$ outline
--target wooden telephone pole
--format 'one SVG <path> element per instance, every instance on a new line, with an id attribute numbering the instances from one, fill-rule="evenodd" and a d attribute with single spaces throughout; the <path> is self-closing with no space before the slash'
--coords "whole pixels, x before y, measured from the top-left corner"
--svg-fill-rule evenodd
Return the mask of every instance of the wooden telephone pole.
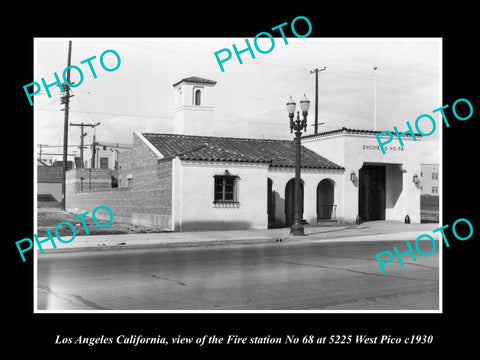
<path id="1" fill-rule="evenodd" d="M 326 67 L 322 68 L 324 69 L 319 69 L 317 68 L 309 72 L 312 73 L 310 74 L 315 73 L 316 75 L 315 102 L 315 117 L 314 130 L 314 134 L 317 134 L 318 132 L 318 87 L 318 72 L 326 70 Z"/>
<path id="2" fill-rule="evenodd" d="M 84 127 L 91 127 L 93 128 L 98 125 L 90 124 L 84 124 L 83 122 L 79 124 L 76 124 L 70 123 L 70 126 L 79 126 L 81 127 L 80 142 L 80 156 L 81 166 L 82 170 L 84 167 L 84 159 L 83 155 L 84 143 L 84 138 L 87 134 L 88 133 L 84 133 Z"/>
<path id="3" fill-rule="evenodd" d="M 90 168 L 95 168 L 96 149 L 97 144 L 96 139 L 96 126 L 100 125 L 102 123 L 98 122 L 96 124 L 92 126 L 94 130 L 92 145 L 92 153 L 91 164 Z"/>
<path id="4" fill-rule="evenodd" d="M 64 124 L 63 159 L 63 163 L 62 186 L 62 209 L 65 210 L 66 186 L 67 157 L 68 139 L 68 125 L 69 107 L 70 89 L 68 85 L 64 83 L 63 86 L 66 94 L 61 98 L 61 102 L 66 106 L 62 109 L 64 112 Z M 67 68 L 68 68 L 66 81 L 71 85 L 70 78 L 71 52 L 72 46 L 72 41 L 69 41 Z"/>

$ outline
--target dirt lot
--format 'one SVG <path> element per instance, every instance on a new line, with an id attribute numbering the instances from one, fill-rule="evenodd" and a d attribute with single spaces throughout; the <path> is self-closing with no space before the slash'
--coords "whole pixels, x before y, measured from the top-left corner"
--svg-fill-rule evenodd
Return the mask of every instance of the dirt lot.
<path id="1" fill-rule="evenodd" d="M 37 224 L 38 228 L 36 234 L 39 236 L 47 236 L 45 228 L 49 228 L 53 236 L 55 236 L 55 228 L 60 222 L 65 221 L 69 222 L 75 225 L 76 235 L 87 235 L 80 219 L 72 220 L 77 214 L 70 213 L 54 207 L 39 207 L 37 210 Z M 114 217 L 113 223 L 109 226 L 105 228 L 98 227 L 93 221 L 90 215 L 85 216 L 84 220 L 91 235 L 142 233 L 149 233 L 162 232 L 145 227 L 136 225 L 120 223 L 116 222 Z M 60 227 L 58 232 L 60 236 L 72 236 L 72 230 L 67 224 Z M 106 224 L 106 222 L 98 220 L 99 224 Z"/>

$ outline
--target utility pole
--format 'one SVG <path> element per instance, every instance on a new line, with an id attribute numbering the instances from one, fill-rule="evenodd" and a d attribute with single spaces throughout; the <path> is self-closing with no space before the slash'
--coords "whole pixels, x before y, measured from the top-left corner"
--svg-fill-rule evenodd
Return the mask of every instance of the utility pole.
<path id="1" fill-rule="evenodd" d="M 92 153 L 91 164 L 91 168 L 95 168 L 95 164 L 96 148 L 97 143 L 96 142 L 96 126 L 100 125 L 102 123 L 98 122 L 96 124 L 92 126 L 94 130 L 92 146 Z"/>
<path id="2" fill-rule="evenodd" d="M 39 144 L 39 149 L 40 147 L 39 154 L 39 160 L 42 160 L 42 146 L 46 146 L 42 144 Z"/>
<path id="3" fill-rule="evenodd" d="M 65 206 L 66 204 L 66 182 L 67 160 L 68 136 L 68 125 L 69 107 L 70 89 L 68 85 L 64 83 L 63 86 L 66 94 L 61 99 L 61 103 L 65 104 L 64 113 L 64 130 L 63 153 L 63 163 L 62 186 L 62 209 L 66 210 Z M 72 41 L 69 41 L 68 55 L 67 66 L 67 77 L 66 81 L 71 85 L 70 78 L 71 52 L 72 46 Z"/>
<path id="4" fill-rule="evenodd" d="M 315 98 L 315 117 L 314 130 L 314 134 L 317 134 L 318 132 L 318 72 L 326 70 L 326 67 L 322 68 L 324 69 L 319 69 L 317 68 L 309 72 L 312 73 L 310 74 L 315 73 L 316 75 L 316 79 Z"/>
<path id="5" fill-rule="evenodd" d="M 80 151 L 81 167 L 83 170 L 84 166 L 84 159 L 83 155 L 84 143 L 84 137 L 88 134 L 83 132 L 85 131 L 82 129 L 85 127 L 94 127 L 97 125 L 89 124 L 84 124 L 83 122 L 79 124 L 76 124 L 70 123 L 70 126 L 79 126 L 81 127 L 80 142 Z"/>

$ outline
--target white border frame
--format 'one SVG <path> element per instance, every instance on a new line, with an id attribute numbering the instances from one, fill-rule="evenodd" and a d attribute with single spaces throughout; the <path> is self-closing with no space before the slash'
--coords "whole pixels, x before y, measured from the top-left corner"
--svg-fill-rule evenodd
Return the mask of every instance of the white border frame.
<path id="1" fill-rule="evenodd" d="M 384 314 L 407 313 L 443 313 L 443 249 L 441 235 L 439 234 L 439 310 L 38 310 L 37 269 L 37 258 L 38 254 L 36 241 L 34 245 L 33 267 L 34 275 L 33 295 L 34 299 L 33 304 L 34 306 L 33 313 L 66 313 L 70 314 L 81 313 L 91 313 L 95 314 L 102 313 L 165 313 L 169 314 L 174 313 L 186 314 L 197 313 L 207 313 L 222 314 L 243 313 L 292 314 L 315 314 L 319 313 L 324 314 L 345 314 L 380 313 Z M 443 38 L 439 37 L 423 38 L 367 38 L 371 40 L 381 41 L 386 39 L 405 40 L 415 39 L 416 40 L 436 40 L 440 42 L 439 57 L 439 103 L 443 105 L 443 79 L 442 75 L 443 69 Z M 439 126 L 440 130 L 439 135 L 439 174 L 440 172 L 439 185 L 440 190 L 439 197 L 439 225 L 443 226 L 443 156 L 442 152 L 443 146 L 443 126 Z M 37 231 L 37 188 L 36 184 L 37 174 L 37 158 L 36 154 L 37 142 L 37 114 L 35 104 L 34 105 L 34 147 L 33 151 L 34 167 L 34 226 L 35 234 Z M 37 59 L 37 40 L 42 39 L 57 40 L 57 38 L 33 38 L 34 58 L 34 79 L 38 78 L 36 59 Z M 150 144 L 140 133 L 136 133 L 160 159 L 164 156 L 155 148 L 151 148 Z M 366 38 L 312 38 L 332 41 L 355 40 L 361 40 Z M 142 38 L 114 38 L 115 40 L 142 41 Z M 106 40 L 112 38 L 75 38 L 78 40 Z M 184 38 L 165 38 L 166 41 L 175 41 L 184 40 Z M 439 124 L 442 124 L 441 114 L 438 114 L 439 119 Z M 151 41 L 153 38 L 144 38 L 144 40 Z M 212 40 L 216 38 L 206 38 L 204 39 Z M 201 37 L 198 41 L 202 41 Z"/>

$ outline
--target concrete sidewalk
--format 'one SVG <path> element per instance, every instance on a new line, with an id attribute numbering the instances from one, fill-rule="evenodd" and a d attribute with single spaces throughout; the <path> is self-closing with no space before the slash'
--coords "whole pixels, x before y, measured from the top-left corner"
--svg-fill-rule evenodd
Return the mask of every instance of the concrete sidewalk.
<path id="1" fill-rule="evenodd" d="M 406 224 L 394 221 L 374 221 L 356 225 L 320 227 L 305 226 L 305 236 L 290 236 L 290 228 L 251 230 L 203 231 L 193 232 L 173 232 L 130 234 L 102 235 L 93 235 L 77 236 L 71 243 L 63 243 L 56 239 L 57 249 L 52 248 L 51 242 L 42 243 L 44 253 L 58 253 L 78 251 L 86 251 L 107 249 L 111 250 L 126 249 L 159 248 L 175 248 L 201 246 L 252 244 L 282 242 L 317 241 L 344 238 L 354 238 L 361 241 L 372 240 L 382 240 L 382 234 L 384 239 L 386 234 L 405 234 L 412 238 L 424 234 L 431 234 L 432 230 L 439 227 L 439 223 L 413 224 Z"/>

